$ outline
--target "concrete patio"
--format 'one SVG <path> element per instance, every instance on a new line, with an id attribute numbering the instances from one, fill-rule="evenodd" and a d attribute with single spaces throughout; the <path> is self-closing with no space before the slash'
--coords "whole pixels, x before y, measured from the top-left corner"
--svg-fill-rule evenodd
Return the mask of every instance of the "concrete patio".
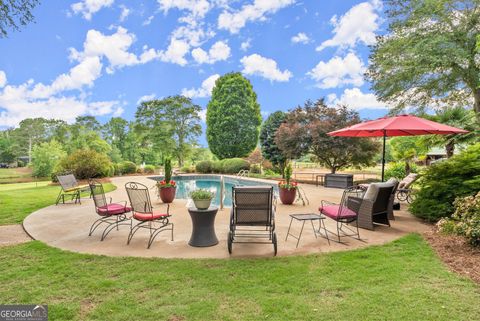
<path id="1" fill-rule="evenodd" d="M 82 204 L 53 205 L 34 212 L 25 219 L 23 225 L 28 234 L 34 238 L 54 247 L 76 252 L 113 256 L 157 257 L 170 258 L 218 258 L 241 257 L 272 257 L 274 247 L 270 244 L 233 244 L 233 255 L 228 254 L 226 242 L 228 231 L 230 209 L 227 208 L 218 212 L 215 224 L 219 245 L 206 248 L 196 248 L 188 245 L 192 227 L 185 200 L 176 199 L 171 205 L 170 211 L 173 216 L 171 220 L 175 226 L 173 243 L 168 232 L 162 233 L 156 238 L 151 248 L 147 250 L 148 231 L 139 231 L 127 247 L 126 242 L 130 227 L 121 225 L 119 231 L 113 230 L 102 243 L 100 240 L 101 230 L 97 229 L 92 236 L 88 236 L 90 226 L 98 217 L 94 209 L 93 201 L 89 199 L 82 199 Z M 344 238 L 345 244 L 333 242 L 329 246 L 326 239 L 314 236 L 311 226 L 307 221 L 298 249 L 296 239 L 290 237 L 285 241 L 290 219 L 289 214 L 298 213 L 318 213 L 318 206 L 322 199 L 337 202 L 341 199 L 342 190 L 301 184 L 311 203 L 305 206 L 298 203 L 287 207 L 278 202 L 276 217 L 276 229 L 278 240 L 278 255 L 283 256 L 349 250 L 374 245 L 379 245 L 392 241 L 412 232 L 423 232 L 430 228 L 405 211 L 406 205 L 402 203 L 402 210 L 395 212 L 396 220 L 391 222 L 391 227 L 379 226 L 373 231 L 360 229 L 361 241 L 351 238 Z M 116 202 L 128 200 L 124 187 L 126 182 L 135 181 L 152 187 L 155 183 L 146 177 L 135 176 L 113 178 L 112 181 L 118 189 L 108 194 Z M 155 208 L 165 207 L 156 197 L 155 190 L 151 188 L 151 197 Z M 296 234 L 300 233 L 301 223 L 294 221 L 292 227 L 292 233 Z M 328 229 L 335 230 L 335 222 L 327 218 L 326 223 Z"/>

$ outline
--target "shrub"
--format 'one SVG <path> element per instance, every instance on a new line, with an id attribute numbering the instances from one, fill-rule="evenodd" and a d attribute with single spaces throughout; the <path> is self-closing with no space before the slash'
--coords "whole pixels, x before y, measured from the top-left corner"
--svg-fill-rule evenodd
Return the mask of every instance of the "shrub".
<path id="1" fill-rule="evenodd" d="M 59 174 L 67 172 L 71 172 L 75 175 L 77 179 L 84 179 L 108 176 L 112 168 L 112 164 L 107 155 L 99 153 L 93 150 L 87 149 L 80 149 L 67 156 L 60 161 L 55 172 Z"/>
<path id="2" fill-rule="evenodd" d="M 443 219 L 439 221 L 438 225 L 441 232 L 449 234 L 455 234 L 463 236 L 468 240 L 471 245 L 476 246 L 480 246 L 480 192 L 473 196 L 469 196 L 461 198 L 457 198 L 454 203 L 455 211 L 451 218 Z"/>
<path id="3" fill-rule="evenodd" d="M 153 165 L 145 165 L 143 169 L 143 173 L 148 174 L 154 174 L 155 170 L 155 166 Z"/>
<path id="4" fill-rule="evenodd" d="M 131 174 L 136 173 L 137 168 L 136 164 L 130 161 L 124 161 L 120 163 L 119 162 L 118 169 L 121 174 Z"/>
<path id="5" fill-rule="evenodd" d="M 61 159 L 65 157 L 66 155 L 62 148 L 60 144 L 54 140 L 50 141 L 52 142 L 47 142 L 34 146 L 32 153 L 32 157 L 33 175 L 36 177 L 47 177 L 51 176 L 55 168 Z"/>
<path id="6" fill-rule="evenodd" d="M 243 159 L 239 158 L 230 158 L 232 159 L 228 159 L 222 160 L 223 164 L 222 165 L 222 169 L 224 173 L 229 174 L 237 174 L 239 171 L 244 170 L 249 170 L 250 168 L 250 163 L 247 161 Z"/>
<path id="7" fill-rule="evenodd" d="M 208 160 L 206 161 L 202 161 L 197 163 L 195 168 L 198 173 L 211 173 L 213 170 L 213 162 Z"/>
<path id="8" fill-rule="evenodd" d="M 259 164 L 252 164 L 250 167 L 250 172 L 256 174 L 261 174 L 262 171 L 261 168 Z"/>
<path id="9" fill-rule="evenodd" d="M 420 189 L 410 207 L 410 211 L 418 217 L 431 221 L 437 221 L 443 217 L 450 217 L 454 211 L 453 201 L 458 197 L 471 196 L 478 192 L 480 184 L 480 143 L 471 146 L 461 153 L 445 161 L 436 163 L 430 166 L 422 175 L 418 182 Z"/>
<path id="10" fill-rule="evenodd" d="M 182 166 L 184 167 L 180 168 L 180 171 L 186 173 L 194 173 L 195 171 L 195 167 L 191 166 Z"/>
<path id="11" fill-rule="evenodd" d="M 212 172 L 215 173 L 224 173 L 224 166 L 223 168 L 224 161 L 222 160 L 218 160 L 220 161 L 214 161 L 212 164 Z"/>
<path id="12" fill-rule="evenodd" d="M 405 163 L 403 162 L 392 162 L 387 165 L 385 172 L 385 180 L 387 180 L 392 177 L 400 179 L 400 180 L 407 176 L 405 169 Z M 411 163 L 410 168 L 412 173 L 417 173 L 418 169 L 416 165 Z"/>

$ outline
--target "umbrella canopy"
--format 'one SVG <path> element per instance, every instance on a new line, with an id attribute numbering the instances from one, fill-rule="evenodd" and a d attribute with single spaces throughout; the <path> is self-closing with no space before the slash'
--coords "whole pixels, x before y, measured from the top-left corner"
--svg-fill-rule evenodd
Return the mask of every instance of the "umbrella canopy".
<path id="1" fill-rule="evenodd" d="M 468 133 L 468 131 L 449 126 L 411 115 L 398 115 L 400 116 L 389 117 L 385 117 L 378 119 L 361 123 L 328 133 L 331 136 L 354 137 L 383 137 L 382 178 L 382 182 L 384 179 L 385 155 L 385 143 L 386 137 L 403 136 L 429 135 L 436 134 L 444 135 L 455 134 L 463 134 Z"/>

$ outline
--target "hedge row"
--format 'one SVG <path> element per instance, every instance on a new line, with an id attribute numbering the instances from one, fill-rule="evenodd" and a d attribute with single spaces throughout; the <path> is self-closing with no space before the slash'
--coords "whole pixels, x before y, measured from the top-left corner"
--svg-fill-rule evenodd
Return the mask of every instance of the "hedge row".
<path id="1" fill-rule="evenodd" d="M 242 170 L 250 170 L 250 163 L 244 159 L 238 158 L 232 158 L 230 159 L 226 159 L 219 161 L 202 161 L 196 164 L 196 171 L 199 173 L 217 173 L 232 174 L 236 174 Z"/>

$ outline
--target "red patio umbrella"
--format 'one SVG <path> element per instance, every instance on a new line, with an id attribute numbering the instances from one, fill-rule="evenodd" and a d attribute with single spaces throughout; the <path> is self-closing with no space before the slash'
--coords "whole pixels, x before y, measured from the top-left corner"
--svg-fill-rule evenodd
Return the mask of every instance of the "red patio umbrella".
<path id="1" fill-rule="evenodd" d="M 331 136 L 354 137 L 383 137 L 382 170 L 382 181 L 384 181 L 385 153 L 385 149 L 386 137 L 401 136 L 431 135 L 434 134 L 442 135 L 455 134 L 463 134 L 468 133 L 468 131 L 449 126 L 412 115 L 398 115 L 400 116 L 389 117 L 385 117 L 374 120 L 361 123 L 328 133 Z"/>

